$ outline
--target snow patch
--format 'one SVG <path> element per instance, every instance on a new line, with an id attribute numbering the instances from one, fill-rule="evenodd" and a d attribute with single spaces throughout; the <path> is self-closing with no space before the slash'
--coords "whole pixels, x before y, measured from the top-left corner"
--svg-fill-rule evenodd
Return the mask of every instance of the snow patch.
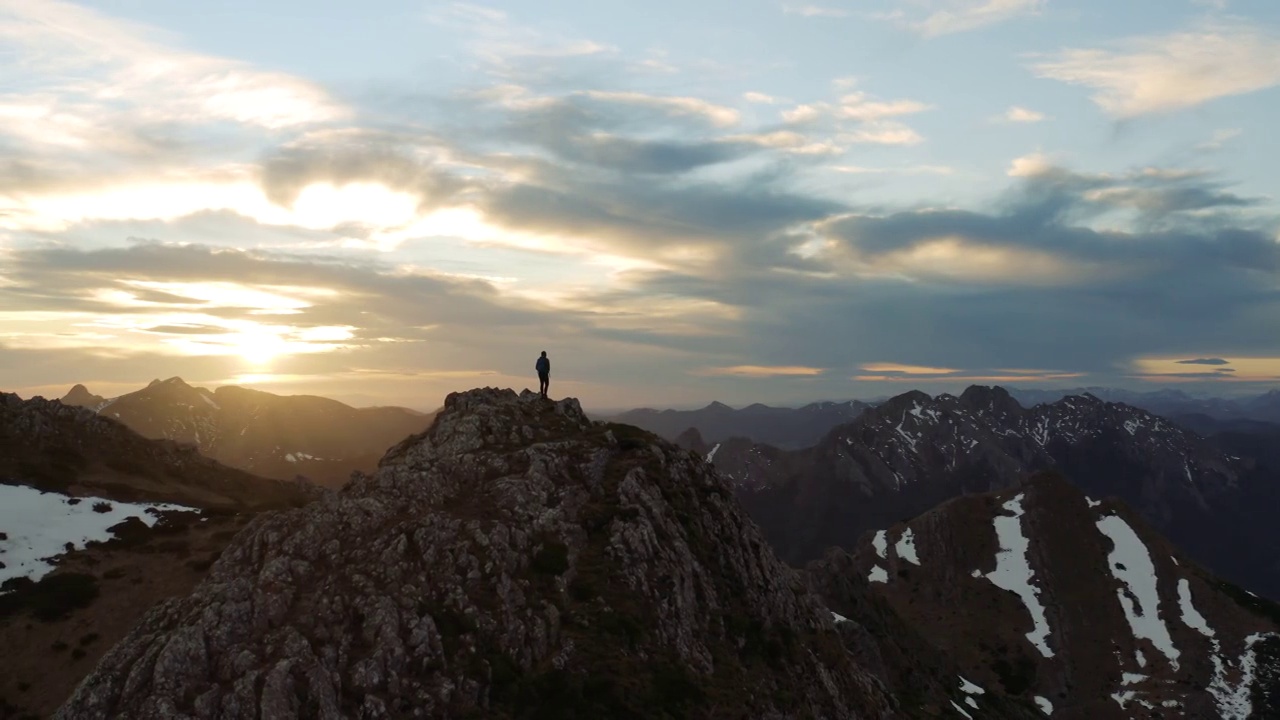
<path id="1" fill-rule="evenodd" d="M 1024 495 L 1020 494 L 1003 504 L 1003 508 L 1015 514 L 1011 516 L 999 515 L 993 519 L 1000 547 L 996 557 L 997 568 L 985 577 L 995 585 L 1016 594 L 1021 598 L 1033 621 L 1033 629 L 1025 635 L 1045 658 L 1055 656 L 1046 641 L 1050 633 L 1045 610 L 1038 597 L 1038 589 L 1033 584 L 1034 576 L 1027 557 L 1029 542 L 1023 533 L 1021 519 L 1024 513 L 1021 503 Z"/>
<path id="2" fill-rule="evenodd" d="M 936 410 L 929 408 L 922 408 L 917 401 L 909 412 L 916 417 L 923 420 L 926 416 L 936 422 L 939 420 L 939 414 Z"/>
<path id="3" fill-rule="evenodd" d="M 220 410 L 220 406 L 216 402 L 206 395 L 200 394 L 201 399 L 210 406 L 216 410 Z"/>
<path id="4" fill-rule="evenodd" d="M 1096 507 L 1101 505 L 1101 501 L 1097 501 L 1090 498 L 1086 495 L 1086 500 L 1089 507 Z"/>
<path id="5" fill-rule="evenodd" d="M 35 581 L 52 571 L 55 565 L 47 561 L 66 553 L 67 542 L 81 550 L 89 541 L 106 541 L 114 537 L 107 529 L 131 517 L 137 517 L 148 526 L 154 525 L 160 512 L 175 511 L 198 512 L 192 508 L 170 504 L 126 503 L 95 497 L 81 497 L 76 504 L 68 504 L 71 497 L 58 493 L 41 491 L 24 486 L 0 485 L 0 531 L 7 534 L 7 540 L 0 540 L 0 583 L 15 577 L 27 577 Z M 110 510 L 98 513 L 93 507 L 100 503 L 110 504 Z"/>
<path id="6" fill-rule="evenodd" d="M 975 694 L 980 695 L 985 694 L 985 690 L 979 686 L 963 677 L 964 676 L 959 676 L 961 683 L 961 691 L 969 695 Z"/>
<path id="7" fill-rule="evenodd" d="M 886 536 L 886 531 L 880 530 L 874 536 L 872 543 L 880 558 L 886 558 L 887 543 Z"/>
<path id="8" fill-rule="evenodd" d="M 868 578 L 870 582 L 888 583 L 888 573 L 884 568 L 877 565 L 878 566 L 873 567 L 869 574 Z"/>
<path id="9" fill-rule="evenodd" d="M 903 532 L 895 546 L 896 554 L 903 559 L 917 565 L 921 565 L 914 546 L 914 538 L 912 528 L 907 528 Z"/>
<path id="10" fill-rule="evenodd" d="M 1136 429 L 1142 425 L 1136 420 L 1126 420 L 1123 424 L 1124 427 L 1129 433 L 1132 436 L 1136 434 Z"/>
<path id="11" fill-rule="evenodd" d="M 706 456 L 706 462 L 713 462 L 714 457 L 720 448 L 722 444 L 716 444 L 708 453 Z"/>
<path id="12" fill-rule="evenodd" d="M 902 426 L 905 421 L 905 414 L 903 421 L 898 424 L 895 429 L 898 434 L 907 441 L 910 446 L 912 451 L 915 451 L 916 447 L 917 438 L 903 430 Z"/>
<path id="13" fill-rule="evenodd" d="M 1213 629 L 1208 625 L 1207 621 L 1194 606 L 1189 581 L 1185 578 L 1181 578 L 1178 585 L 1179 599 L 1183 622 L 1190 627 L 1211 638 L 1215 636 Z"/>
<path id="14" fill-rule="evenodd" d="M 1109 556 L 1112 575 L 1127 587 L 1117 589 L 1117 595 L 1135 637 L 1148 639 L 1167 658 L 1176 671 L 1180 653 L 1174 645 L 1167 627 L 1159 615 L 1159 600 L 1155 569 L 1146 547 L 1128 524 L 1117 515 L 1107 515 L 1096 522 L 1098 529 L 1111 540 L 1114 546 Z"/>
<path id="15" fill-rule="evenodd" d="M 848 618 L 845 617 L 831 610 L 831 614 L 835 623 L 849 622 Z"/>
<path id="16" fill-rule="evenodd" d="M 1251 700 L 1257 660 L 1254 645 L 1259 641 L 1274 634 L 1257 633 L 1246 638 L 1245 650 L 1239 661 L 1240 681 L 1233 687 L 1226 677 L 1227 669 L 1221 658 L 1218 641 L 1213 639 L 1214 651 L 1213 659 L 1215 667 L 1214 677 L 1207 689 L 1215 699 L 1220 717 L 1224 720 L 1245 720 L 1251 717 L 1253 708 Z"/>
<path id="17" fill-rule="evenodd" d="M 1046 715 L 1052 715 L 1054 707 L 1050 700 L 1042 696 L 1035 696 L 1034 701 L 1041 711 Z"/>
<path id="18" fill-rule="evenodd" d="M 955 710 L 970 720 L 973 720 L 973 717 L 959 705 L 953 701 L 950 701 Z"/>

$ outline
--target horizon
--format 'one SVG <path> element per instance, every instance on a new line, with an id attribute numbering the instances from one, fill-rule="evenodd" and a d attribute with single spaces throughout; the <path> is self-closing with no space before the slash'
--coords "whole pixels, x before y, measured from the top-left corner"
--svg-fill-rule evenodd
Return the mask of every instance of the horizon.
<path id="1" fill-rule="evenodd" d="M 971 384 L 966 386 L 939 390 L 929 390 L 921 388 L 904 388 L 890 395 L 816 398 L 769 403 L 751 402 L 736 404 L 712 400 L 701 403 L 680 403 L 659 406 L 643 405 L 613 406 L 596 406 L 581 402 L 580 398 L 565 396 L 552 399 L 578 399 L 586 413 L 604 417 L 633 411 L 691 411 L 703 409 L 716 404 L 724 405 L 735 411 L 756 405 L 782 409 L 799 409 L 811 404 L 859 402 L 877 404 L 911 392 L 922 392 L 934 398 L 946 394 L 958 396 L 970 387 L 989 387 L 1002 389 L 1013 394 L 1027 392 L 1064 393 L 1103 391 L 1112 392 L 1125 389 L 1096 386 L 1082 386 L 1043 388 L 1032 388 L 997 384 L 993 385 Z M 117 395 L 103 395 L 84 383 L 77 383 L 61 392 L 43 393 L 14 393 L 23 399 L 42 397 L 47 400 L 62 399 L 78 386 L 84 387 L 88 393 L 111 400 L 153 385 L 176 379 L 194 388 L 215 391 L 223 387 L 235 387 L 266 392 L 272 391 L 245 385 L 228 385 L 208 386 L 190 382 L 178 376 L 166 378 L 154 378 L 141 386 Z M 430 414 L 442 408 L 447 394 L 481 389 L 477 387 L 452 389 L 433 404 L 413 405 L 390 403 L 363 403 L 360 398 L 326 395 L 315 393 L 272 393 L 283 396 L 291 395 L 321 397 L 337 401 L 355 408 L 400 407 Z M 1218 399 L 1235 400 L 1252 398 L 1266 393 L 1250 393 L 1223 395 L 1189 391 L 1176 387 L 1163 387 L 1142 390 L 1137 392 L 1151 394 L 1179 392 L 1193 399 Z M 536 392 L 530 388 L 492 386 L 498 389 Z"/>
<path id="2" fill-rule="evenodd" d="M 418 409 L 462 386 L 537 387 L 532 362 L 545 349 L 552 362 L 551 393 L 596 408 L 739 406 L 950 392 L 975 384 L 1035 389 L 1097 387 L 1238 397 L 1280 388 L 1280 149 L 1267 140 L 1280 107 L 1280 6 L 1261 0 L 1138 0 L 1120 7 L 1102 0 L 905 0 L 604 4 L 562 0 L 540 4 L 381 0 L 368 4 L 228 1 L 199 11 L 160 0 L 0 0 L 1 75 L 0 92 L 0 386 L 24 396 L 62 397 L 77 382 L 109 398 L 175 375 L 204 388 L 227 385 Z M 342 37 L 342 53 L 309 38 Z"/>

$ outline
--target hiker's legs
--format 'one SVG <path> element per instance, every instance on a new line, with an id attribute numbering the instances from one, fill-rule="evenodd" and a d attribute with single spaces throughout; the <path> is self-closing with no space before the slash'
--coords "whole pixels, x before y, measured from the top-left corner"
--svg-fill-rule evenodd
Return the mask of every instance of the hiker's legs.
<path id="1" fill-rule="evenodd" d="M 540 394 L 544 397 L 546 397 L 549 386 L 549 377 L 546 375 L 540 375 Z"/>

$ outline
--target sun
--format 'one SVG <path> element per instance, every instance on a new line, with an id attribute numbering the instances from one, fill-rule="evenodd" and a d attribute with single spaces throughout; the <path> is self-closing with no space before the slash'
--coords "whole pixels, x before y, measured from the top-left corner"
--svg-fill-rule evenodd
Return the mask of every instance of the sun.
<path id="1" fill-rule="evenodd" d="M 236 352 L 247 362 L 254 366 L 262 366 L 266 365 L 287 351 L 287 343 L 282 337 L 269 331 L 261 330 L 241 332 L 235 335 L 230 343 Z"/>

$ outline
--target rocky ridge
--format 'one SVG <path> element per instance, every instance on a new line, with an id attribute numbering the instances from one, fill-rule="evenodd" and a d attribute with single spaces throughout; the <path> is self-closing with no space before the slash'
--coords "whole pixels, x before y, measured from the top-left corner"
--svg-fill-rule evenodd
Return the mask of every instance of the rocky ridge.
<path id="1" fill-rule="evenodd" d="M 309 484 L 266 479 L 230 468 L 200 455 L 193 447 L 169 441 L 145 439 L 122 424 L 86 409 L 39 397 L 26 400 L 12 394 L 0 393 L 0 481 L 74 495 L 91 495 L 123 501 L 168 502 L 203 508 L 254 509 L 302 505 L 324 492 Z"/>
<path id="2" fill-rule="evenodd" d="M 795 571 L 781 564 L 706 460 L 630 426 L 590 422 L 574 399 L 551 403 L 532 394 L 486 389 L 451 395 L 430 429 L 390 449 L 373 475 L 356 477 L 343 491 L 302 508 L 261 516 L 231 542 L 203 582 L 188 597 L 161 604 L 107 655 L 58 714 L 58 718 L 159 717 L 560 717 L 854 718 L 934 715 L 963 693 L 940 685 L 903 704 L 894 698 L 892 678 L 875 676 L 853 659 L 849 645 L 876 652 L 848 637 Z M 1012 703 L 997 717 L 1028 717 L 1029 704 Z"/>
<path id="3" fill-rule="evenodd" d="M 87 398 L 95 397 L 78 384 L 62 401 L 68 404 L 81 404 L 124 424 L 146 438 L 171 440 L 196 446 L 201 453 L 224 464 L 265 477 L 288 480 L 301 476 L 325 487 L 341 487 L 354 471 L 371 471 L 388 447 L 430 425 L 430 416 L 401 407 L 354 408 L 330 399 L 306 395 L 285 396 L 234 386 L 224 386 L 213 390 L 189 385 L 179 377 L 153 381 L 144 389 L 90 405 Z"/>
<path id="4" fill-rule="evenodd" d="M 831 428 L 856 418 L 870 406 L 864 402 L 853 400 L 844 402 L 816 402 L 799 408 L 773 407 L 757 403 L 737 410 L 717 401 L 697 410 L 671 410 L 637 409 L 606 419 L 634 425 L 674 441 L 686 428 L 695 427 L 706 440 L 715 443 L 738 437 L 781 448 L 796 449 L 810 446 L 819 441 Z"/>

